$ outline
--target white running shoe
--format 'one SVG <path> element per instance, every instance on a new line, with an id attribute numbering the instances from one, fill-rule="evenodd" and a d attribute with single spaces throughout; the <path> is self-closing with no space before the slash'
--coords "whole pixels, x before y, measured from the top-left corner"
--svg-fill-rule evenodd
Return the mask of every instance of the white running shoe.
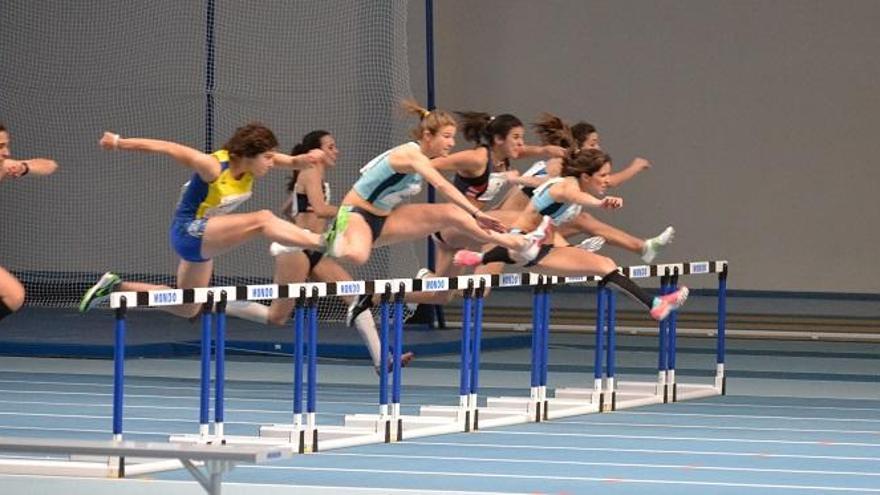
<path id="1" fill-rule="evenodd" d="M 606 241 L 605 237 L 599 236 L 592 236 L 594 237 L 589 237 L 580 242 L 576 247 L 585 250 L 589 252 L 596 252 L 600 250 L 604 245 Z"/>
<path id="2" fill-rule="evenodd" d="M 304 250 L 300 247 L 296 246 L 289 246 L 281 244 L 277 242 L 272 242 L 269 249 L 270 253 L 273 257 L 276 257 L 283 254 L 287 254 L 301 252 Z"/>
<path id="3" fill-rule="evenodd" d="M 511 252 L 511 256 L 516 262 L 527 263 L 534 260 L 538 256 L 542 242 L 547 236 L 547 231 L 550 227 L 551 217 L 544 215 L 538 227 L 534 230 L 524 235 L 527 242 L 524 248 L 515 252 Z"/>
<path id="4" fill-rule="evenodd" d="M 662 233 L 655 237 L 646 240 L 641 257 L 645 263 L 651 263 L 663 248 L 674 240 L 675 231 L 673 227 L 669 225 Z"/>

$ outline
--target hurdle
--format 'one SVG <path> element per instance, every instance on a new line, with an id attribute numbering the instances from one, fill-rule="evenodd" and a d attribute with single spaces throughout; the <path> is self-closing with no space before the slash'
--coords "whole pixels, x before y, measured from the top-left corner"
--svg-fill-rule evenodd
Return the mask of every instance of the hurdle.
<path id="1" fill-rule="evenodd" d="M 11 437 L 0 437 L 0 452 L 6 452 L 26 454 L 53 454 L 75 456 L 99 456 L 123 459 L 131 457 L 170 459 L 181 467 L 185 468 L 209 495 L 221 495 L 223 476 L 239 464 L 260 464 L 291 456 L 287 450 L 275 448 L 256 448 L 212 446 L 198 445 L 193 446 L 164 443 L 121 441 L 60 440 Z M 17 474 L 83 475 L 80 463 L 60 461 L 42 461 L 55 470 L 48 473 L 42 470 L 38 470 L 24 461 L 19 461 Z M 103 474 L 108 477 L 122 477 L 133 473 L 109 469 Z M 17 460 L 8 460 L 14 467 Z"/>
<path id="2" fill-rule="evenodd" d="M 661 277 L 661 294 L 667 294 L 677 289 L 679 276 L 714 274 L 718 275 L 716 349 L 716 364 L 713 382 L 709 384 L 681 383 L 676 375 L 676 355 L 677 311 L 673 311 L 668 318 L 658 324 L 658 369 L 656 382 L 614 380 L 614 362 L 607 366 L 605 396 L 610 403 L 606 406 L 607 410 L 621 409 L 722 395 L 726 394 L 726 381 L 724 371 L 726 331 L 726 306 L 728 261 L 707 261 L 632 267 L 624 269 L 625 273 L 632 278 Z M 607 312 L 613 315 L 614 307 L 606 302 L 606 296 L 599 295 L 598 300 L 598 313 Z M 614 346 L 615 323 L 612 317 L 606 320 L 605 328 L 609 337 L 610 346 Z M 613 356 L 615 351 L 612 347 L 607 356 Z"/>
<path id="3" fill-rule="evenodd" d="M 673 291 L 679 276 L 719 273 L 718 355 L 715 382 L 710 385 L 678 383 L 674 374 L 675 328 L 677 319 L 675 313 L 659 326 L 660 345 L 657 383 L 621 381 L 615 378 L 616 326 L 615 296 L 596 276 L 563 277 L 526 273 L 364 281 L 343 281 L 332 283 L 276 284 L 112 293 L 111 307 L 125 306 L 128 300 L 139 306 L 202 303 L 203 359 L 210 359 L 210 330 L 212 318 L 208 302 L 216 299 L 213 317 L 216 333 L 216 398 L 214 432 L 210 432 L 201 410 L 199 434 L 170 437 L 180 443 L 285 448 L 296 454 L 372 443 L 399 441 L 417 437 L 523 423 L 720 394 L 724 392 L 724 355 L 727 261 L 706 261 L 674 264 L 626 267 L 619 269 L 632 278 L 661 278 L 662 291 Z M 263 425 L 258 436 L 227 436 L 223 431 L 223 330 L 225 326 L 225 302 L 239 299 L 263 300 L 278 298 L 297 298 L 293 327 L 294 353 L 294 402 L 292 423 Z M 380 293 L 380 347 L 392 350 L 392 399 L 387 402 L 389 373 L 380 373 L 378 414 L 345 414 L 344 425 L 317 425 L 315 413 L 317 301 L 320 297 Z M 438 291 L 462 290 L 464 311 L 462 329 L 460 383 L 458 405 L 421 405 L 416 415 L 400 413 L 403 297 L 409 291 Z M 524 397 L 486 397 L 484 406 L 479 407 L 479 371 L 484 289 L 532 286 L 534 299 L 531 383 Z M 596 346 L 591 387 L 560 388 L 548 393 L 547 373 L 549 357 L 550 289 L 556 285 L 593 283 L 597 283 Z M 308 402 L 305 422 L 301 406 L 304 334 L 308 326 Z M 202 361 L 202 379 L 210 378 L 209 367 Z M 380 356 L 380 368 L 387 370 L 387 353 Z M 202 404 L 208 399 L 204 391 Z"/>

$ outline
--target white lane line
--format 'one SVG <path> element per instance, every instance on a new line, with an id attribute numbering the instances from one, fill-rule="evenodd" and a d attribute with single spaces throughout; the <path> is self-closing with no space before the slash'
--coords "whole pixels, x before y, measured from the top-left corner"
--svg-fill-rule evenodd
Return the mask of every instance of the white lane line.
<path id="1" fill-rule="evenodd" d="M 613 413 L 622 416 L 632 415 L 641 416 L 662 416 L 716 418 L 727 419 L 767 419 L 787 421 L 815 421 L 844 422 L 848 423 L 857 422 L 880 423 L 880 419 L 862 418 L 819 417 L 780 416 L 768 415 L 750 415 L 728 414 L 691 413 L 679 412 L 667 412 L 635 411 L 628 410 L 626 411 L 616 411 Z"/>
<path id="2" fill-rule="evenodd" d="M 870 493 L 880 493 L 880 488 L 856 488 L 832 486 L 748 483 L 736 483 L 678 480 L 624 478 L 532 475 L 517 474 L 473 473 L 438 471 L 393 470 L 317 467 L 285 466 L 275 466 L 263 465 L 257 466 L 243 465 L 238 469 L 245 470 L 304 471 L 401 475 L 452 477 L 496 478 L 535 480 L 592 482 L 613 483 L 648 484 L 749 488 L 823 491 Z"/>
<path id="3" fill-rule="evenodd" d="M 777 405 L 744 403 L 738 403 L 720 402 L 716 403 L 704 402 L 694 402 L 688 401 L 679 404 L 684 407 L 697 407 L 720 408 L 741 408 L 764 409 L 790 409 L 795 408 L 799 410 L 813 410 L 836 411 L 855 411 L 874 412 L 880 414 L 880 401 L 877 408 L 863 408 L 849 407 L 827 406 L 816 406 L 792 404 L 790 405 Z"/>
<path id="4" fill-rule="evenodd" d="M 564 461 L 540 459 L 521 459 L 473 457 L 444 456 L 376 454 L 345 453 L 339 452 L 326 452 L 322 455 L 329 456 L 367 458 L 410 459 L 415 459 L 445 461 L 458 461 L 521 464 L 562 465 L 608 467 L 697 470 L 710 471 L 750 472 L 767 473 L 802 474 L 880 477 L 880 472 L 872 471 L 846 471 L 758 468 L 712 466 L 693 464 L 624 463 L 579 461 Z"/>
<path id="5" fill-rule="evenodd" d="M 23 391 L 19 390 L 11 391 L 5 391 L 0 388 L 0 393 L 5 392 L 28 395 L 65 396 L 109 397 L 113 397 L 111 393 L 79 392 L 55 391 L 51 392 L 39 391 Z M 153 400 L 187 400 L 198 401 L 198 395 L 190 396 L 154 395 L 142 394 L 133 394 L 125 393 L 125 399 L 137 398 L 141 398 Z M 292 398 L 285 399 L 259 398 L 247 398 L 225 395 L 226 401 L 282 403 L 291 404 Z M 378 406 L 378 402 L 358 402 L 334 401 L 317 398 L 321 404 L 364 406 Z"/>
<path id="6" fill-rule="evenodd" d="M 667 423 L 644 423 L 614 422 L 604 421 L 598 422 L 576 421 L 553 421 L 552 424 L 562 424 L 581 425 L 586 427 L 619 426 L 639 428 L 655 428 L 688 429 L 723 430 L 746 431 L 759 431 L 782 432 L 805 433 L 824 433 L 847 434 L 880 434 L 880 430 L 852 430 L 830 429 L 806 429 L 790 428 L 768 427 L 764 428 L 756 427 L 721 426 L 713 425 L 679 425 Z M 671 417 L 675 417 L 674 413 Z"/>
<path id="7" fill-rule="evenodd" d="M 869 447 L 880 447 L 880 443 L 823 441 L 804 441 L 773 439 L 751 439 L 727 438 L 682 437 L 651 435 L 624 435 L 569 433 L 539 432 L 526 432 L 504 431 L 482 430 L 483 434 L 522 436 L 540 436 L 582 438 L 601 438 L 647 440 L 682 441 L 744 443 L 801 445 L 846 446 Z"/>
<path id="8" fill-rule="evenodd" d="M 18 384 L 23 386 L 42 385 L 52 385 L 64 387 L 71 386 L 94 387 L 102 389 L 112 389 L 112 377 L 107 377 L 106 381 L 101 383 L 91 382 L 80 382 L 17 380 L 0 380 L 0 383 Z M 227 390 L 235 391 L 260 392 L 270 393 L 287 392 L 292 393 L 293 387 L 292 383 L 279 384 L 275 387 L 262 386 L 257 382 L 252 387 L 250 383 L 240 384 L 228 381 L 225 386 Z M 199 390 L 199 386 L 161 385 L 146 385 L 130 383 L 132 379 L 128 377 L 125 384 L 126 389 L 149 389 L 195 391 Z M 372 395 L 372 387 L 364 385 L 365 392 L 342 390 L 329 390 L 319 389 L 319 395 L 346 397 L 353 396 Z M 429 397 L 436 396 L 436 392 L 420 391 L 414 391 L 406 395 L 416 397 L 422 396 Z M 20 391 L 21 387 L 11 389 L 0 389 L 0 391 L 11 392 Z M 449 388 L 450 395 L 455 395 L 458 391 Z"/>
<path id="9" fill-rule="evenodd" d="M 459 448 L 477 447 L 486 448 L 575 452 L 593 452 L 626 453 L 660 455 L 716 456 L 721 457 L 746 457 L 796 459 L 824 460 L 859 461 L 880 461 L 880 457 L 868 456 L 843 456 L 796 454 L 784 454 L 760 452 L 741 452 L 719 451 L 687 450 L 618 448 L 614 447 L 584 447 L 562 446 L 550 446 L 527 444 L 485 443 L 453 442 L 445 442 L 439 441 L 429 442 L 408 440 L 407 445 L 442 446 L 447 446 Z"/>

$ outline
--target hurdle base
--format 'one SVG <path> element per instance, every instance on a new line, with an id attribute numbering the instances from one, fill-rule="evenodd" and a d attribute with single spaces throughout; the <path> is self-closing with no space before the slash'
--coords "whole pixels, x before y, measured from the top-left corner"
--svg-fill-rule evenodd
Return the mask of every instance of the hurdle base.
<path id="1" fill-rule="evenodd" d="M 211 435 L 205 436 L 197 434 L 182 434 L 169 436 L 169 443 L 174 443 L 192 445 L 227 445 L 250 446 L 283 447 L 289 447 L 293 453 L 298 453 L 298 445 L 294 442 L 290 442 L 288 438 L 278 438 L 250 436 L 230 435 L 225 435 L 221 437 Z"/>
<path id="2" fill-rule="evenodd" d="M 378 443 L 384 442 L 384 430 L 377 431 L 373 428 L 356 428 L 337 425 L 329 426 L 324 425 L 317 428 L 319 450 L 326 450 Z M 260 426 L 260 437 L 286 439 L 294 439 L 295 444 L 298 440 L 302 426 L 290 424 L 273 424 Z M 313 445 L 314 441 L 313 436 L 305 435 L 307 443 L 305 452 L 314 452 L 318 449 Z"/>
<path id="3" fill-rule="evenodd" d="M 384 433 L 386 422 L 390 420 L 390 441 L 442 434 L 459 432 L 463 431 L 463 425 L 455 418 L 439 416 L 404 415 L 393 418 L 385 417 L 374 414 L 353 414 L 345 416 L 344 422 L 346 427 L 363 428 L 377 428 Z"/>
<path id="4" fill-rule="evenodd" d="M 171 471 L 183 469 L 183 464 L 178 460 L 165 460 L 130 458 L 126 458 L 122 467 L 117 458 L 87 456 L 70 456 L 66 459 L 30 459 L 26 458 L 16 459 L 8 458 L 0 460 L 0 474 L 52 476 L 74 476 L 94 478 L 122 478 L 166 471 Z"/>

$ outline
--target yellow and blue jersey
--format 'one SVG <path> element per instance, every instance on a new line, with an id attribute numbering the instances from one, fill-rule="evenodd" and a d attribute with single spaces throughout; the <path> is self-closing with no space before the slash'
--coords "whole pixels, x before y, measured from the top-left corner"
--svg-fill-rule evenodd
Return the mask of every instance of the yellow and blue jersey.
<path id="1" fill-rule="evenodd" d="M 195 172 L 191 178 L 183 187 L 182 193 L 174 215 L 176 219 L 184 221 L 211 217 L 229 213 L 251 197 L 254 177 L 250 172 L 246 172 L 239 178 L 234 177 L 229 168 L 229 153 L 225 150 L 218 150 L 211 155 L 221 163 L 221 173 L 214 182 L 207 183 Z"/>

